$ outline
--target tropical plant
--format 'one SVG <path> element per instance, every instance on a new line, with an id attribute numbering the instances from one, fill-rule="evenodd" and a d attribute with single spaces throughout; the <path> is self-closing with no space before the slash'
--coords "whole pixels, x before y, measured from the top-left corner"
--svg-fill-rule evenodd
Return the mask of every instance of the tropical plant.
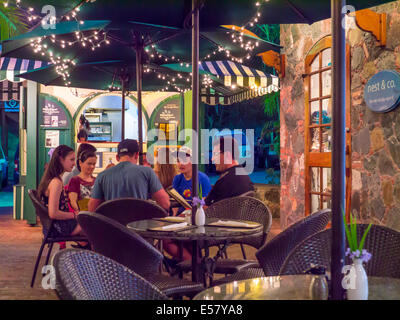
<path id="1" fill-rule="evenodd" d="M 26 23 L 23 20 L 21 13 L 17 7 L 10 5 L 6 5 L 7 1 L 2 0 L 0 3 L 0 40 L 2 41 L 19 34 L 27 27 Z"/>
<path id="2" fill-rule="evenodd" d="M 371 258 L 371 254 L 367 252 L 364 248 L 364 244 L 368 233 L 371 228 L 372 224 L 369 224 L 362 237 L 360 243 L 358 243 L 357 234 L 357 229 L 356 216 L 353 216 L 350 212 L 350 225 L 346 220 L 345 213 L 343 209 L 342 210 L 343 218 L 346 236 L 349 246 L 345 254 L 351 257 L 350 258 L 362 259 L 365 263 Z"/>

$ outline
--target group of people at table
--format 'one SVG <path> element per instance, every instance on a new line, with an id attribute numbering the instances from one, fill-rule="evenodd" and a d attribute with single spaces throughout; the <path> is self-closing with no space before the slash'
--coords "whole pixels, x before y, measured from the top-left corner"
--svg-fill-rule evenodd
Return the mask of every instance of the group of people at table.
<path id="1" fill-rule="evenodd" d="M 50 218 L 54 220 L 53 227 L 55 232 L 62 236 L 84 234 L 76 219 L 79 212 L 85 209 L 92 212 L 104 201 L 124 198 L 151 199 L 167 211 L 174 215 L 180 215 L 185 207 L 171 209 L 170 198 L 166 190 L 171 185 L 184 199 L 192 201 L 192 150 L 187 147 L 182 147 L 174 154 L 168 152 L 162 161 L 156 160 L 153 168 L 149 165 L 138 165 L 139 153 L 139 145 L 136 140 L 126 139 L 118 144 L 116 160 L 118 164 L 111 166 L 102 172 L 95 178 L 93 174 L 97 161 L 96 148 L 88 143 L 80 144 L 76 154 L 73 149 L 65 145 L 58 146 L 53 153 L 38 188 L 38 193 L 41 200 L 47 207 Z M 237 172 L 240 167 L 236 158 L 239 154 L 237 141 L 230 137 L 221 137 L 213 143 L 212 160 L 221 176 L 212 187 L 208 176 L 199 171 L 198 181 L 206 207 L 223 199 L 241 195 L 255 189 L 248 175 Z M 164 249 L 174 257 L 178 258 L 178 246 L 173 242 L 165 241 Z M 190 248 L 185 248 L 179 254 L 182 259 L 191 259 Z M 76 246 L 90 248 L 90 244 L 80 244 Z M 82 208 L 82 202 L 86 199 L 87 208 Z"/>

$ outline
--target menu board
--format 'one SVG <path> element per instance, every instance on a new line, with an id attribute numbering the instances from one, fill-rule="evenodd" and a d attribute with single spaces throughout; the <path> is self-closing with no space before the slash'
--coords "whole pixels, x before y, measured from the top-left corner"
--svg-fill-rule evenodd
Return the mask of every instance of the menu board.
<path id="1" fill-rule="evenodd" d="M 175 98 L 170 100 L 162 106 L 157 112 L 154 122 L 154 126 L 158 129 L 163 131 L 165 135 L 166 140 L 176 140 L 177 136 L 177 132 L 180 121 L 180 105 L 181 103 L 180 98 Z"/>
<path id="2" fill-rule="evenodd" d="M 46 127 L 57 128 L 68 128 L 69 126 L 67 116 L 65 112 L 61 106 L 57 103 L 49 100 L 47 99 L 43 99 L 43 100 L 41 108 L 42 114 L 42 120 L 41 124 Z"/>

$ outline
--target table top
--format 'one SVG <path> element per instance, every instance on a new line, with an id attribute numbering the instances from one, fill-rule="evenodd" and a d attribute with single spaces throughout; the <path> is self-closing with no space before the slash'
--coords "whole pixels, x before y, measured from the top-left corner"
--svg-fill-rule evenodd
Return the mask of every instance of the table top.
<path id="1" fill-rule="evenodd" d="M 198 227 L 194 227 L 191 229 L 179 231 L 150 231 L 149 228 L 161 227 L 172 223 L 150 219 L 132 222 L 127 225 L 128 228 L 146 238 L 180 240 L 211 240 L 215 239 L 220 240 L 235 238 L 235 239 L 243 237 L 256 235 L 260 234 L 261 235 L 263 231 L 263 226 L 261 225 L 255 228 L 240 228 L 207 226 L 207 224 L 221 220 L 214 218 L 206 218 L 206 226 Z M 247 222 L 252 223 L 254 222 L 239 220 L 242 222 Z M 239 221 L 237 220 L 232 220 L 233 221 Z"/>
<path id="2" fill-rule="evenodd" d="M 310 300 L 314 299 L 311 288 L 313 279 L 321 276 L 309 275 L 284 275 L 286 276 L 266 277 L 237 281 L 218 286 L 212 287 L 203 291 L 194 297 L 194 300 Z M 369 300 L 400 300 L 400 279 L 373 277 L 368 277 L 369 283 Z"/>

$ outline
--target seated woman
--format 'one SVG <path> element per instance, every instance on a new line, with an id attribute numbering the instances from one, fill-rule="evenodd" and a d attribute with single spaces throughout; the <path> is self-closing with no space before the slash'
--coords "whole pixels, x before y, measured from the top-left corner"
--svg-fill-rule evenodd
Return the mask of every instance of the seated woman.
<path id="1" fill-rule="evenodd" d="M 95 178 L 92 174 L 96 166 L 97 158 L 96 153 L 92 151 L 84 151 L 79 157 L 76 164 L 77 168 L 80 172 L 79 174 L 71 179 L 67 187 L 68 195 L 70 203 L 72 207 L 75 211 L 88 211 L 87 205 L 91 195 L 91 191 L 93 187 L 95 182 Z"/>
<path id="2" fill-rule="evenodd" d="M 68 199 L 64 190 L 62 180 L 62 175 L 66 172 L 71 172 L 75 163 L 75 153 L 73 149 L 65 145 L 60 145 L 54 150 L 49 164 L 45 172 L 39 185 L 38 192 L 40 198 L 44 205 L 48 207 L 49 217 L 54 220 L 53 224 L 55 232 L 52 236 L 74 236 L 82 233 L 82 229 L 78 224 L 76 217 L 79 211 L 71 212 L 70 213 L 67 205 Z M 48 230 L 44 230 L 44 233 L 47 234 Z"/>
<path id="3" fill-rule="evenodd" d="M 162 185 L 164 189 L 166 189 L 171 186 L 172 186 L 174 178 L 178 173 L 177 172 L 176 165 L 172 162 L 172 158 L 168 150 L 162 149 L 160 149 L 155 163 L 154 170 Z"/>

